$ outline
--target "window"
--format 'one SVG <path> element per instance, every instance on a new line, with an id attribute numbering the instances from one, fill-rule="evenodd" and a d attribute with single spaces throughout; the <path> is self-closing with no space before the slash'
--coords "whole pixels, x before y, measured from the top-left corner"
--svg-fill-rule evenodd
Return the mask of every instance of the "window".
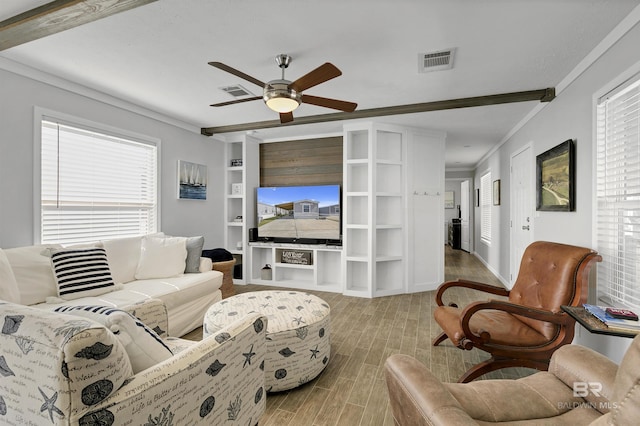
<path id="1" fill-rule="evenodd" d="M 491 173 L 487 171 L 481 178 L 480 192 L 481 226 L 481 240 L 490 243 L 491 241 L 491 206 L 492 202 L 491 198 L 492 194 Z"/>
<path id="2" fill-rule="evenodd" d="M 304 213 L 308 213 L 311 212 L 311 205 L 309 204 L 302 204 L 302 208 Z"/>
<path id="3" fill-rule="evenodd" d="M 603 257 L 603 262 L 597 267 L 599 296 L 609 304 L 617 304 L 640 309 L 640 117 L 640 75 L 633 78 L 598 100 L 597 107 L 596 138 L 596 190 L 597 212 L 597 250 Z"/>
<path id="4" fill-rule="evenodd" d="M 41 202 L 40 235 L 42 243 L 53 243 L 70 244 L 147 234 L 157 231 L 157 166 L 158 156 L 156 144 L 117 136 L 104 133 L 43 116 L 41 123 L 40 170 L 40 194 Z"/>

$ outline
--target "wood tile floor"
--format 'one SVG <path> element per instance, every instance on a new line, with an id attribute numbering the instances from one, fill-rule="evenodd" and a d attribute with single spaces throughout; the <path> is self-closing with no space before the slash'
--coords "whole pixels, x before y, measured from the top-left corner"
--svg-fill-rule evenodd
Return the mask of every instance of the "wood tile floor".
<path id="1" fill-rule="evenodd" d="M 268 394 L 266 411 L 260 422 L 260 426 L 285 426 L 376 425 L 393 426 L 383 374 L 383 363 L 388 356 L 395 353 L 409 354 L 420 360 L 443 381 L 455 382 L 471 366 L 488 357 L 484 352 L 478 350 L 464 351 L 456 348 L 448 341 L 434 348 L 430 342 L 441 330 L 433 320 L 434 292 L 427 292 L 370 299 L 350 297 L 334 293 L 309 291 L 325 300 L 331 306 L 331 358 L 325 370 L 314 380 L 290 391 Z M 476 257 L 460 250 L 452 250 L 447 246 L 445 252 L 445 279 L 465 278 L 501 286 L 500 281 L 478 261 Z M 506 369 L 488 374 L 482 378 L 516 378 L 532 373 L 530 369 Z M 455 294 L 455 299 L 462 304 L 487 297 L 473 294 L 473 289 Z M 277 288 L 258 285 L 236 286 L 236 293 Z M 199 341 L 202 329 L 187 334 L 186 338 Z"/>

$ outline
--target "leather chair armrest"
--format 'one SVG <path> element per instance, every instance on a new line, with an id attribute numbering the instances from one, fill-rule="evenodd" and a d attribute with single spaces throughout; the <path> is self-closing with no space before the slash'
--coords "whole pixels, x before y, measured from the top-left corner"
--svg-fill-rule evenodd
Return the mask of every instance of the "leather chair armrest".
<path id="1" fill-rule="evenodd" d="M 491 294 L 499 295 L 507 297 L 510 291 L 504 288 L 473 281 L 461 279 L 457 279 L 459 280 L 445 282 L 438 287 L 435 300 L 439 306 L 444 306 L 442 299 L 443 294 L 450 288 L 455 287 L 460 287 L 467 288 Z"/>
<path id="2" fill-rule="evenodd" d="M 457 401 L 441 382 L 421 363 L 408 355 L 394 354 L 385 361 L 385 380 L 387 385 L 393 416 L 398 425 L 403 426 L 449 425 L 453 424 L 460 425 L 478 425 L 475 421 L 466 413 Z"/>
<path id="3" fill-rule="evenodd" d="M 608 412 L 610 398 L 612 397 L 618 365 L 603 355 L 583 346 L 575 345 L 565 345 L 556 351 L 552 356 L 548 371 L 560 379 L 579 396 L 583 397 L 595 406 L 602 412 Z"/>

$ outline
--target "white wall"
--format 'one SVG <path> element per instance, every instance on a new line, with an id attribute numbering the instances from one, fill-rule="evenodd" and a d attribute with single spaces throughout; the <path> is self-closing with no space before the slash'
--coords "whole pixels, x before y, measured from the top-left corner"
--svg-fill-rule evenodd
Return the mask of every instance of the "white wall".
<path id="1" fill-rule="evenodd" d="M 534 240 L 546 240 L 591 247 L 595 247 L 592 237 L 592 229 L 594 225 L 593 204 L 593 96 L 623 72 L 639 61 L 638 48 L 640 44 L 640 25 L 636 25 L 560 93 L 557 98 L 547 105 L 510 138 L 501 148 L 477 167 L 474 185 L 479 186 L 479 178 L 489 167 L 492 172 L 492 180 L 502 179 L 502 205 L 493 208 L 494 215 L 500 218 L 498 227 L 495 221 L 491 247 L 487 247 L 477 237 L 475 251 L 486 263 L 502 277 L 508 277 L 510 248 L 509 230 L 510 198 L 509 165 L 511 154 L 529 142 L 532 142 L 534 155 L 538 155 L 568 139 L 574 139 L 576 150 L 576 208 L 574 212 L 536 212 L 534 219 Z M 592 347 L 618 362 L 631 339 L 592 335 L 579 328 L 576 342 Z"/>
<path id="2" fill-rule="evenodd" d="M 161 139 L 161 197 L 161 230 L 169 234 L 189 236 L 204 235 L 206 248 L 220 247 L 223 243 L 223 190 L 224 174 L 223 170 L 224 148 L 223 143 L 188 130 L 80 95 L 0 68 L 0 247 L 6 248 L 33 244 L 35 240 L 33 228 L 34 206 L 33 196 L 34 176 L 33 151 L 34 105 L 125 130 Z M 179 159 L 207 165 L 209 174 L 207 201 L 177 200 L 176 166 Z"/>

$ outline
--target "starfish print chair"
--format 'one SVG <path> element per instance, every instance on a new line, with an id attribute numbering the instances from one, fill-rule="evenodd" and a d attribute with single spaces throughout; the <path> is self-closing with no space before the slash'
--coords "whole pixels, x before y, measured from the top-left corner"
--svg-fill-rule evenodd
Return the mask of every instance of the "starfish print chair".
<path id="1" fill-rule="evenodd" d="M 640 337 L 636 337 L 627 350 L 619 366 L 606 357 L 588 348 L 578 345 L 565 345 L 553 353 L 548 372 L 540 372 L 515 380 L 480 380 L 469 383 L 442 383 L 421 363 L 412 356 L 397 354 L 391 356 L 385 361 L 384 371 L 393 417 L 397 426 L 504 425 L 534 426 L 547 425 L 561 426 L 588 425 L 637 425 L 640 412 L 640 393 L 637 388 L 640 381 Z"/>
<path id="2" fill-rule="evenodd" d="M 527 367 L 546 371 L 553 351 L 573 341 L 575 321 L 560 309 L 561 305 L 577 306 L 587 302 L 589 270 L 594 263 L 602 260 L 601 256 L 591 249 L 552 242 L 539 241 L 531 244 L 525 249 L 517 278 L 511 290 L 472 281 L 460 280 L 443 283 L 437 290 L 434 318 L 444 331 L 432 341 L 435 347 L 448 338 L 459 348 L 467 350 L 477 348 L 492 354 L 490 358 L 472 367 L 458 381 L 467 382 L 495 370 L 508 367 Z M 508 298 L 505 300 L 477 301 L 461 309 L 455 303 L 445 306 L 442 296 L 452 287 L 462 287 Z"/>
<path id="3" fill-rule="evenodd" d="M 199 342 L 163 337 L 168 328 L 165 305 L 157 299 L 129 307 L 129 312 L 107 307 L 66 305 L 53 311 L 0 301 L 0 424 L 76 425 L 175 424 L 225 425 L 230 424 L 256 425 L 265 408 L 264 371 L 260 368 L 266 353 L 266 317 L 256 313 L 241 317 L 210 337 Z M 150 323 L 149 327 L 141 319 Z"/>

